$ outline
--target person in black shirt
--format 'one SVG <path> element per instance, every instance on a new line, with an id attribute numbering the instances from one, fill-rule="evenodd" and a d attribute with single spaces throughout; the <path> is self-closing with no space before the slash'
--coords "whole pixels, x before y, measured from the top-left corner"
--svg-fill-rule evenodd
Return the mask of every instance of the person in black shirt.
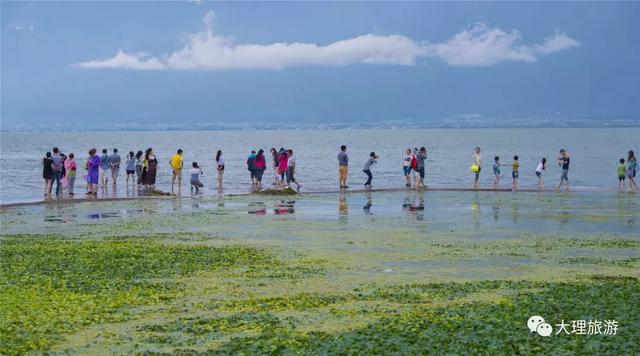
<path id="1" fill-rule="evenodd" d="M 560 155 L 558 158 L 558 164 L 562 169 L 562 171 L 559 186 L 558 184 L 557 191 L 558 189 L 559 191 L 563 184 L 563 182 L 566 186 L 566 190 L 568 191 L 569 190 L 568 171 L 569 171 L 570 159 L 569 155 L 564 148 L 560 150 Z"/>
<path id="2" fill-rule="evenodd" d="M 51 152 L 47 152 L 43 160 L 43 177 L 45 181 L 44 196 L 46 197 L 51 195 L 52 185 L 54 176 L 53 171 L 53 163 L 52 156 Z"/>

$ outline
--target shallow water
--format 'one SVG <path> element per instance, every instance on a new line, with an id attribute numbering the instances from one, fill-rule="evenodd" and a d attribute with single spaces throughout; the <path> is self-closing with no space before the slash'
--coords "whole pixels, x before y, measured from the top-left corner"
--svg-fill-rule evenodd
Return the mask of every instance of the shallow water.
<path id="1" fill-rule="evenodd" d="M 550 161 L 547 178 L 547 187 L 557 183 L 561 171 L 554 162 L 559 149 L 565 147 L 572 157 L 570 176 L 573 186 L 578 189 L 586 187 L 617 189 L 616 163 L 630 148 L 640 152 L 640 128 L 585 128 L 581 129 L 414 129 L 346 130 L 256 131 L 103 132 L 1 133 L 0 178 L 0 199 L 2 203 L 41 200 L 43 191 L 41 157 L 54 146 L 58 146 L 66 153 L 74 152 L 81 168 L 89 148 L 118 148 L 123 157 L 130 150 L 135 151 L 153 147 L 159 160 L 157 188 L 169 192 L 171 175 L 168 161 L 177 148 L 185 150 L 185 166 L 190 167 L 192 161 L 197 161 L 203 168 L 204 195 L 219 194 L 214 188 L 216 179 L 214 157 L 217 150 L 222 149 L 225 154 L 226 165 L 224 193 L 250 192 L 251 187 L 246 165 L 246 158 L 250 150 L 282 146 L 293 149 L 297 158 L 297 177 L 306 192 L 337 190 L 337 153 L 341 144 L 347 144 L 351 163 L 349 180 L 351 187 L 360 189 L 366 178 L 361 170 L 370 151 L 375 151 L 380 157 L 379 163 L 372 168 L 375 188 L 397 188 L 403 186 L 402 161 L 405 148 L 425 146 L 429 152 L 426 181 L 431 187 L 469 187 L 473 178 L 469 169 L 473 147 L 479 146 L 483 148 L 484 170 L 481 176 L 481 186 L 491 187 L 493 182 L 491 167 L 493 156 L 498 155 L 505 164 L 511 163 L 513 155 L 519 155 L 521 164 L 520 179 L 522 188 L 534 186 L 537 182 L 534 171 L 539 159 L 544 156 Z M 140 193 L 132 187 L 126 188 L 124 184 L 124 167 L 120 167 L 120 186 L 114 191 L 110 185 L 100 192 L 100 196 L 111 197 L 135 196 Z M 503 167 L 501 187 L 510 187 L 510 167 Z M 84 185 L 81 172 L 76 182 L 76 198 L 84 197 Z M 188 195 L 188 176 L 185 170 L 181 193 Z M 269 169 L 265 174 L 267 185 L 272 182 L 273 174 Z"/>

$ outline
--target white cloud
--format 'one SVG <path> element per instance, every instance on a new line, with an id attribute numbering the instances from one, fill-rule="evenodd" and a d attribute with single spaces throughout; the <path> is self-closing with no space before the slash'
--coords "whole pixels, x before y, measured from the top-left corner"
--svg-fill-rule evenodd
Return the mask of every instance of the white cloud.
<path id="1" fill-rule="evenodd" d="M 112 58 L 79 63 L 74 65 L 83 68 L 114 68 L 140 70 L 277 70 L 289 67 L 313 65 L 318 66 L 342 66 L 356 64 L 402 65 L 414 65 L 420 58 L 440 58 L 450 65 L 463 66 L 483 66 L 492 65 L 505 61 L 535 62 L 538 56 L 549 54 L 580 45 L 577 41 L 558 31 L 539 45 L 521 45 L 521 35 L 515 30 L 508 32 L 482 24 L 478 24 L 455 35 L 444 43 L 418 42 L 401 35 L 382 35 L 368 34 L 334 42 L 324 46 L 311 43 L 237 44 L 227 37 L 216 34 L 213 29 L 216 16 L 212 10 L 203 17 L 204 30 L 198 33 L 188 35 L 183 47 L 159 58 L 146 54 L 128 54 L 120 51 Z"/>
<path id="2" fill-rule="evenodd" d="M 27 24 L 23 24 L 13 23 L 8 25 L 9 28 L 16 31 L 25 31 L 33 33 L 35 30 L 34 22 L 32 21 L 31 21 Z"/>
<path id="3" fill-rule="evenodd" d="M 560 30 L 556 30 L 555 35 L 548 37 L 542 45 L 537 45 L 534 47 L 535 51 L 541 54 L 551 54 L 568 48 L 577 47 L 581 44 L 578 41 L 570 37 L 566 36 L 566 34 Z"/>
<path id="4" fill-rule="evenodd" d="M 188 0 L 189 3 L 196 3 L 194 4 L 199 5 L 203 3 L 205 1 L 203 0 Z"/>
<path id="5" fill-rule="evenodd" d="M 120 68 L 124 69 L 143 70 L 156 70 L 165 68 L 165 65 L 161 61 L 156 58 L 144 53 L 132 54 L 127 54 L 120 50 L 117 53 L 114 57 L 108 59 L 91 61 L 79 63 L 74 65 L 75 66 L 83 68 L 95 69 L 100 68 L 109 68 L 116 69 Z"/>
<path id="6" fill-rule="evenodd" d="M 554 53 L 565 49 L 578 46 L 579 42 L 567 36 L 562 32 L 558 31 L 552 36 L 546 39 L 543 44 L 533 46 L 521 44 L 521 34 L 516 30 L 506 32 L 498 28 L 491 28 L 484 24 L 477 24 L 472 27 L 457 34 L 444 43 L 428 45 L 428 51 L 431 56 L 440 58 L 450 65 L 463 66 L 482 66 L 493 65 L 505 61 L 535 62 L 538 56 Z"/>

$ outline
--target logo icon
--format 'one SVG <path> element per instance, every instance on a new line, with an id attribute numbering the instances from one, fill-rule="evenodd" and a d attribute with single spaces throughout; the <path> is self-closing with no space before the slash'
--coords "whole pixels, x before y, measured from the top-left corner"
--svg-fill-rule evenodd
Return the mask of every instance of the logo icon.
<path id="1" fill-rule="evenodd" d="M 546 337 L 550 337 L 552 333 L 553 329 L 551 325 L 545 322 L 544 318 L 540 316 L 536 315 L 537 316 L 532 316 L 528 319 L 527 323 L 528 329 L 529 327 L 530 332 L 537 332 L 541 336 Z"/>

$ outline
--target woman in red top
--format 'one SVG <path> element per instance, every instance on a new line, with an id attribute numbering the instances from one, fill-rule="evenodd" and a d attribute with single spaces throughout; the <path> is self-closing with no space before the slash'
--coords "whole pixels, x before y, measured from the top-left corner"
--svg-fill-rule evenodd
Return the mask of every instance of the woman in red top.
<path id="1" fill-rule="evenodd" d="M 278 172 L 280 175 L 280 179 L 279 183 L 283 184 L 284 182 L 285 184 L 285 179 L 284 177 L 287 169 L 288 161 L 288 156 L 286 152 L 282 147 L 279 152 Z"/>
<path id="2" fill-rule="evenodd" d="M 261 183 L 264 171 L 266 170 L 266 162 L 264 154 L 264 152 L 261 148 L 256 155 L 253 162 L 255 171 L 255 175 L 257 182 L 257 190 L 260 190 L 262 187 L 262 183 Z"/>

